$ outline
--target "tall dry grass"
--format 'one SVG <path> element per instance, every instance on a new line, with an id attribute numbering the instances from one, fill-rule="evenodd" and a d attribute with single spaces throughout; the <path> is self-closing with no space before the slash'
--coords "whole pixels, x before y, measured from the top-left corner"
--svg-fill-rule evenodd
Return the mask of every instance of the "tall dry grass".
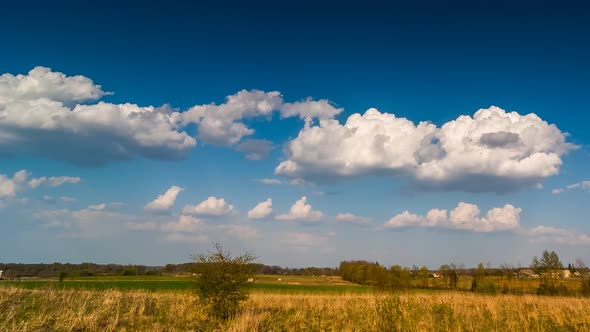
<path id="1" fill-rule="evenodd" d="M 236 317 L 226 322 L 209 319 L 192 294 L 172 292 L 147 292 L 55 290 L 48 289 L 28 290 L 16 288 L 0 288 L 0 331 L 590 331 L 590 298 L 520 296 L 489 296 L 466 293 L 447 292 L 389 295 L 356 294 L 340 295 L 323 295 L 253 294 Z"/>

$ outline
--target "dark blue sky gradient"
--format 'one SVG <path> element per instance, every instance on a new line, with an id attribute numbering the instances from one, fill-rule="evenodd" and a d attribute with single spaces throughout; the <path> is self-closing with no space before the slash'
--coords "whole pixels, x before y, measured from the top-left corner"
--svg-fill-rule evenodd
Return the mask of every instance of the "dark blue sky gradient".
<path id="1" fill-rule="evenodd" d="M 581 3 L 505 2 L 453 2 L 449 4 L 423 1 L 412 4 L 392 4 L 374 1 L 362 4 L 287 2 L 282 4 L 258 2 L 233 3 L 228 1 L 202 2 L 191 4 L 164 2 L 91 3 L 63 2 L 51 3 L 26 1 L 20 4 L 1 4 L 0 10 L 5 13 L 1 22 L 3 50 L 0 57 L 4 72 L 25 72 L 36 65 L 44 65 L 72 74 L 84 74 L 117 94 L 107 99 L 158 105 L 164 103 L 183 108 L 196 104 L 223 100 L 224 96 L 244 88 L 253 88 L 282 91 L 288 99 L 299 99 L 311 95 L 316 98 L 327 98 L 346 108 L 347 112 L 361 112 L 372 106 L 416 120 L 430 120 L 439 123 L 493 104 L 525 113 L 534 112 L 553 123 L 565 123 L 576 136 L 586 135 L 579 118 L 589 119 L 582 111 L 589 84 L 589 9 Z"/>
<path id="2" fill-rule="evenodd" d="M 5 1 L 0 3 L 0 73 L 24 74 L 36 66 L 46 66 L 69 75 L 85 75 L 115 94 L 101 99 L 108 102 L 158 106 L 167 103 L 182 110 L 197 104 L 222 103 L 225 97 L 242 89 L 279 90 L 290 103 L 311 96 L 315 99 L 324 98 L 345 109 L 338 120 L 371 107 L 415 121 L 432 121 L 438 125 L 493 105 L 523 114 L 534 113 L 572 135 L 568 140 L 581 147 L 564 157 L 560 175 L 546 179 L 544 191 L 524 191 L 507 195 L 429 192 L 404 195 L 404 181 L 372 177 L 317 189 L 336 194 L 312 197 L 311 189 L 285 185 L 264 187 L 254 180 L 270 176 L 284 154 L 280 146 L 297 135 L 304 123 L 298 119 L 275 121 L 259 118 L 245 120 L 256 132 L 251 138 L 267 138 L 276 145 L 268 161 L 245 161 L 242 155 L 231 150 L 199 144 L 183 162 L 164 162 L 140 159 L 93 169 L 30 156 L 19 156 L 2 160 L 0 174 L 11 174 L 24 167 L 38 176 L 72 174 L 84 179 L 74 194 L 61 187 L 50 195 L 79 195 L 78 208 L 109 201 L 129 204 L 122 209 L 142 211 L 144 205 L 172 185 L 187 187 L 176 205 L 196 204 L 210 195 L 227 198 L 244 212 L 267 197 L 273 197 L 273 209 L 284 212 L 305 193 L 314 207 L 333 215 L 353 206 L 359 215 L 369 215 L 379 224 L 406 209 L 421 214 L 433 207 L 451 209 L 460 201 L 477 203 L 483 210 L 509 203 L 523 208 L 523 226 L 553 225 L 588 233 L 586 192 L 555 198 L 549 190 L 587 179 L 590 140 L 588 102 L 590 87 L 590 6 L 581 1 L 451 1 L 357 2 L 267 1 L 232 2 L 228 1 Z M 264 263 L 293 264 L 335 265 L 339 259 L 399 259 L 388 263 L 440 265 L 453 259 L 472 265 L 496 257 L 528 259 L 533 254 L 539 254 L 546 244 L 532 244 L 516 236 L 454 233 L 444 234 L 418 230 L 407 233 L 389 232 L 363 236 L 362 257 L 339 257 L 334 253 L 308 257 L 262 251 Z M 49 239 L 28 210 L 13 209 L 4 231 L 14 235 L 2 245 L 24 250 L 0 261 L 96 261 L 158 264 L 184 260 L 184 252 L 169 243 L 156 253 L 150 241 L 139 241 L 141 252 L 123 257 L 125 241 L 110 241 L 105 254 L 97 242 L 77 243 Z M 572 247 L 563 252 L 573 259 L 580 248 Z M 259 227 L 267 229 L 283 227 L 270 222 Z M 342 239 L 337 248 L 353 248 Z M 357 230 L 345 234 L 356 241 Z M 446 246 L 448 241 L 460 241 L 458 246 Z M 39 243 L 43 250 L 22 243 Z M 479 245 L 489 249 L 480 255 Z"/>

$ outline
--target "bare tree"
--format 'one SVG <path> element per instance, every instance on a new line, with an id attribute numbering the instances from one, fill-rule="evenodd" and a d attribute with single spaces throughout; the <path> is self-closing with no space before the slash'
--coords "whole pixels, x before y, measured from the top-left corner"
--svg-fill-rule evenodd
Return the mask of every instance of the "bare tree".
<path id="1" fill-rule="evenodd" d="M 575 264 L 576 265 L 574 265 L 576 269 L 583 269 L 587 268 L 587 267 L 584 261 L 581 257 L 577 258 L 576 257 Z"/>

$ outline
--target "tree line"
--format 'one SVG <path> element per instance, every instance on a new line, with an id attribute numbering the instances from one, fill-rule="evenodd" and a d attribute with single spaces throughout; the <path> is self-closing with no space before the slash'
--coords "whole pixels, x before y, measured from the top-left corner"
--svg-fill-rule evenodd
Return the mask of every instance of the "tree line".
<path id="1" fill-rule="evenodd" d="M 3 270 L 3 277 L 7 279 L 24 278 L 50 278 L 58 276 L 67 277 L 112 276 L 157 275 L 176 275 L 200 273 L 205 269 L 204 263 L 194 262 L 175 264 L 169 264 L 162 266 L 131 265 L 84 263 L 77 264 L 57 263 L 46 264 L 0 263 L 0 270 Z M 339 273 L 337 268 L 321 267 L 290 268 L 273 265 L 272 266 L 256 263 L 250 263 L 250 268 L 257 274 L 274 274 L 304 276 L 337 276 Z"/>
<path id="2" fill-rule="evenodd" d="M 581 259 L 576 260 L 576 264 L 568 264 L 566 269 L 556 252 L 544 251 L 540 257 L 534 257 L 529 267 L 515 267 L 504 263 L 495 269 L 480 262 L 476 268 L 466 268 L 461 264 L 443 264 L 436 270 L 430 270 L 425 266 L 403 267 L 399 265 L 393 265 L 388 268 L 376 262 L 371 262 L 363 260 L 349 261 L 342 261 L 339 266 L 340 276 L 345 280 L 356 284 L 374 286 L 386 289 L 429 288 L 440 289 L 458 289 L 484 293 L 523 293 L 523 281 L 520 287 L 513 282 L 513 278 L 522 278 L 523 276 L 520 272 L 525 269 L 529 269 L 534 272 L 533 276 L 539 279 L 537 294 L 542 295 L 565 295 L 569 292 L 563 281 L 564 271 L 569 271 L 569 275 L 580 277 L 590 272 Z M 590 279 L 585 278 L 581 280 L 581 294 L 590 296 Z"/>

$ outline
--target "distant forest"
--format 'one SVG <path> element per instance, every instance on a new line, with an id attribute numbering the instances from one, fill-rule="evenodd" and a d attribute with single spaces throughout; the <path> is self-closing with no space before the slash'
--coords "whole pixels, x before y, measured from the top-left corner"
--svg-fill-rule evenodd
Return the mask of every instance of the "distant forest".
<path id="1" fill-rule="evenodd" d="M 170 264 L 162 266 L 127 265 L 84 263 L 78 264 L 62 263 L 40 264 L 0 263 L 0 268 L 3 272 L 3 278 L 9 279 L 22 278 L 49 278 L 56 277 L 60 274 L 64 274 L 69 277 L 110 276 L 157 275 L 177 275 L 199 273 L 201 265 L 194 263 Z M 338 274 L 338 268 L 318 268 L 314 267 L 298 268 L 286 268 L 278 266 L 270 266 L 262 264 L 251 264 L 253 270 L 258 274 L 274 274 L 307 276 L 316 275 L 334 276 Z"/>

